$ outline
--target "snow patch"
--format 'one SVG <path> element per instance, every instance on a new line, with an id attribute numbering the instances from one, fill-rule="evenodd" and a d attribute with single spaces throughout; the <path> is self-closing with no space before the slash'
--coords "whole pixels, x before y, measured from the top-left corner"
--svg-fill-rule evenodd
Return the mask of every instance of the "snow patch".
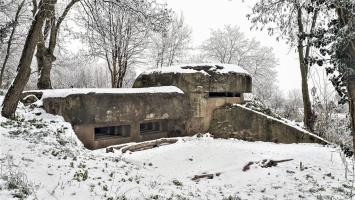
<path id="1" fill-rule="evenodd" d="M 77 88 L 61 89 L 39 90 L 33 90 L 26 91 L 24 92 L 30 92 L 28 93 L 35 92 L 43 93 L 42 99 L 49 98 L 62 98 L 66 97 L 70 95 L 79 94 L 133 94 L 154 93 L 177 93 L 184 94 L 183 91 L 178 88 L 174 86 L 160 86 L 162 87 L 158 87 L 136 88 Z"/>
<path id="2" fill-rule="evenodd" d="M 214 64 L 208 63 L 202 63 L 198 64 L 186 64 L 176 65 L 168 67 L 165 67 L 157 69 L 152 69 L 145 72 L 143 72 L 143 74 L 164 73 L 185 73 L 190 74 L 197 73 L 201 73 L 205 75 L 209 75 L 207 72 L 212 71 L 216 73 L 223 74 L 233 73 L 240 74 L 250 75 L 246 70 L 241 67 L 237 65 L 229 64 L 222 64 L 218 63 Z"/>

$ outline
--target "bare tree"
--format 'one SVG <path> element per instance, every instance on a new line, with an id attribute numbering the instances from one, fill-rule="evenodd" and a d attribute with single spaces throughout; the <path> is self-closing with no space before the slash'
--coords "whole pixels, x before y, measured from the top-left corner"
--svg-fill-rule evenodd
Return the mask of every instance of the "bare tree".
<path id="1" fill-rule="evenodd" d="M 223 29 L 211 30 L 210 37 L 205 41 L 203 43 L 201 47 L 205 54 L 213 60 L 223 63 L 233 63 L 238 64 L 241 58 L 247 53 L 254 48 L 255 41 L 249 41 L 245 36 L 239 29 L 240 28 L 236 26 L 226 25 Z"/>
<path id="2" fill-rule="evenodd" d="M 278 64 L 278 60 L 276 59 L 272 48 L 261 46 L 260 42 L 259 42 L 254 39 L 249 39 L 235 26 L 227 25 L 222 29 L 212 30 L 211 35 L 202 45 L 202 49 L 209 61 L 217 61 L 223 63 L 236 64 L 242 67 L 252 75 L 254 92 L 262 101 L 267 101 L 271 98 L 272 92 L 276 86 L 276 73 L 275 68 Z"/>
<path id="3" fill-rule="evenodd" d="M 166 24 L 168 17 L 168 10 L 157 4 L 153 4 L 145 0 L 137 2 L 135 1 L 91 1 L 87 0 L 82 2 L 82 7 L 86 15 L 82 17 L 86 31 L 84 38 L 88 44 L 93 55 L 105 60 L 111 75 L 111 83 L 112 87 L 117 88 L 122 87 L 123 83 L 123 79 L 126 73 L 128 67 L 134 64 L 138 61 L 138 57 L 147 47 L 147 39 L 151 30 L 159 30 L 162 25 Z"/>
<path id="4" fill-rule="evenodd" d="M 308 82 L 309 66 L 310 68 L 309 61 L 311 52 L 312 44 L 309 36 L 314 34 L 314 32 L 318 24 L 320 5 L 315 1 L 305 0 L 307 1 L 291 0 L 280 1 L 278 0 L 259 0 L 254 6 L 252 12 L 248 17 L 254 25 L 254 28 L 263 30 L 265 27 L 270 35 L 276 35 L 278 40 L 281 38 L 286 40 L 292 47 L 297 47 L 299 58 L 299 63 L 302 81 L 302 90 L 304 113 L 304 121 L 305 125 L 309 130 L 313 131 L 313 128 L 315 117 L 311 104 L 309 93 Z"/>
<path id="5" fill-rule="evenodd" d="M 0 48 L 6 41 L 6 39 L 11 31 L 12 26 L 13 28 L 14 23 L 11 15 L 10 17 L 8 11 L 10 7 L 10 11 L 11 9 L 16 3 L 16 1 L 14 0 L 3 0 L 5 1 L 0 1 Z"/>
<path id="6" fill-rule="evenodd" d="M 56 2 L 56 0 L 42 0 L 39 5 L 39 9 L 36 13 L 31 26 L 27 35 L 26 41 L 22 53 L 18 67 L 18 71 L 15 79 L 13 83 L 10 87 L 4 98 L 2 110 L 1 112 L 2 116 L 9 118 L 14 116 L 21 94 L 30 77 L 31 69 L 30 67 L 34 53 L 42 27 L 46 18 L 50 18 L 53 12 Z"/>
<path id="7" fill-rule="evenodd" d="M 38 89 L 52 89 L 51 77 L 51 73 L 53 62 L 57 59 L 54 55 L 54 51 L 57 45 L 57 41 L 58 35 L 61 25 L 72 7 L 81 0 L 70 0 L 70 2 L 65 6 L 64 10 L 61 15 L 57 19 L 55 10 L 53 10 L 53 14 L 50 19 L 46 19 L 45 26 L 42 32 L 39 36 L 39 41 L 37 45 L 37 51 L 36 56 L 37 60 L 38 70 L 39 77 L 37 85 Z M 35 5 L 34 5 L 34 11 L 39 8 Z M 36 2 L 33 3 L 36 4 Z"/>
<path id="8" fill-rule="evenodd" d="M 25 1 L 26 0 L 22 0 L 19 4 L 16 11 L 15 15 L 12 21 L 12 29 L 7 42 L 6 52 L 3 63 L 1 68 L 0 75 L 0 88 L 2 88 L 3 78 L 4 74 L 7 64 L 9 57 L 10 57 L 12 45 L 17 27 L 19 22 L 20 13 L 23 8 Z"/>
<path id="9" fill-rule="evenodd" d="M 310 77 L 312 81 L 313 85 L 311 92 L 312 97 L 313 101 L 313 108 L 317 115 L 317 118 L 315 122 L 315 130 L 317 134 L 333 142 L 337 142 L 337 138 L 340 139 L 341 135 L 339 135 L 337 129 L 342 129 L 345 127 L 349 127 L 350 124 L 344 123 L 341 128 L 339 125 L 334 127 L 335 121 L 341 115 L 346 116 L 345 112 L 339 115 L 337 107 L 341 107 L 337 105 L 337 95 L 334 88 L 329 80 L 329 79 L 325 72 L 324 68 L 317 67 L 313 67 L 310 73 Z"/>
<path id="10" fill-rule="evenodd" d="M 352 1 L 329 1 L 334 5 L 338 18 L 338 24 L 337 28 L 341 28 L 339 32 L 335 34 L 335 38 L 341 38 L 336 40 L 333 45 L 333 58 L 338 68 L 344 70 L 339 70 L 340 74 L 344 75 L 355 75 L 355 34 L 354 36 L 355 29 L 355 3 Z M 347 85 L 347 90 L 349 94 L 349 107 L 351 119 L 351 130 L 353 138 L 353 151 L 355 152 L 355 104 L 354 100 L 355 98 L 355 94 L 351 87 L 351 83 Z"/>
<path id="11" fill-rule="evenodd" d="M 109 73 L 104 63 L 99 63 L 89 57 L 81 52 L 73 54 L 67 53 L 64 48 L 61 52 L 57 58 L 55 64 L 62 67 L 54 67 L 52 71 L 52 81 L 56 88 L 71 88 L 69 87 L 82 88 L 86 87 L 95 88 L 105 88 L 110 87 L 110 81 Z"/>
<path id="12" fill-rule="evenodd" d="M 285 100 L 283 107 L 280 112 L 281 116 L 294 121 L 298 122 L 302 121 L 302 110 L 301 110 L 303 106 L 302 98 L 302 94 L 300 90 L 296 89 L 295 89 L 288 91 L 287 97 Z"/>
<path id="13" fill-rule="evenodd" d="M 173 19 L 167 28 L 161 32 L 153 34 L 151 44 L 151 53 L 156 67 L 170 66 L 179 61 L 177 59 L 181 59 L 187 51 L 189 44 L 191 40 L 191 35 L 192 31 L 185 23 L 182 13 L 180 16 L 176 15 L 173 18 Z"/>

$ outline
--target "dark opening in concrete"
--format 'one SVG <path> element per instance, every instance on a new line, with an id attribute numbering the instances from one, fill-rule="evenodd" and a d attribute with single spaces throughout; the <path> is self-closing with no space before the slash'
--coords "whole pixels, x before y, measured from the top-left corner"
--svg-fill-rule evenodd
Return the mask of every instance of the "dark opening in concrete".
<path id="1" fill-rule="evenodd" d="M 119 126 L 99 127 L 96 127 L 95 130 L 95 139 L 100 139 L 110 137 L 117 137 L 115 136 L 122 137 L 130 137 L 131 127 L 130 125 L 121 125 Z"/>
<path id="2" fill-rule="evenodd" d="M 210 98 L 219 97 L 241 97 L 241 93 L 235 92 L 209 92 L 209 96 Z"/>
<path id="3" fill-rule="evenodd" d="M 161 130 L 160 126 L 161 128 L 160 122 L 144 122 L 146 123 L 141 123 L 140 126 L 140 133 L 143 134 L 147 134 L 156 132 L 161 131 Z"/>

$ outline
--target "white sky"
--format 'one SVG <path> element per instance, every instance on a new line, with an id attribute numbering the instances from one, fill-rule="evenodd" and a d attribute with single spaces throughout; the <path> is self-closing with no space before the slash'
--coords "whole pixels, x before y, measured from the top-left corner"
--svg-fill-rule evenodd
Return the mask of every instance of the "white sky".
<path id="1" fill-rule="evenodd" d="M 283 41 L 278 42 L 272 37 L 268 36 L 266 32 L 254 31 L 250 31 L 251 23 L 246 19 L 246 14 L 250 13 L 251 9 L 250 5 L 252 0 L 245 0 L 249 3 L 242 2 L 242 0 L 232 0 L 234 1 L 226 0 L 165 0 L 170 8 L 177 12 L 182 12 L 185 18 L 185 22 L 192 28 L 193 34 L 192 38 L 194 46 L 197 46 L 209 36 L 210 29 L 223 28 L 224 24 L 238 25 L 242 31 L 250 38 L 254 37 L 264 45 L 273 47 L 275 55 L 279 60 L 279 66 L 275 67 L 278 73 L 277 77 L 280 89 L 285 92 L 294 88 L 301 89 L 301 81 L 296 51 L 290 49 Z"/>

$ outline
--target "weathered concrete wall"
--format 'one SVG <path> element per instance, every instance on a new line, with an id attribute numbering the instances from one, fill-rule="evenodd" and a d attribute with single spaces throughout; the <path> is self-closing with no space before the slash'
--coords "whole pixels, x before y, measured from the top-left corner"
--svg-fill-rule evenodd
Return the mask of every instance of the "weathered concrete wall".
<path id="1" fill-rule="evenodd" d="M 185 129 L 191 117 L 191 111 L 188 100 L 184 94 L 180 93 L 145 93 L 131 94 L 127 93 L 109 94 L 90 94 L 73 94 L 66 97 L 54 97 L 43 99 L 43 105 L 45 110 L 52 114 L 63 116 L 65 120 L 71 123 L 78 137 L 84 144 L 87 148 L 94 149 L 105 147 L 111 145 L 130 142 L 136 142 L 155 139 L 163 137 L 178 136 L 182 136 L 186 135 Z M 105 138 L 95 138 L 94 131 L 96 127 L 103 127 L 118 126 L 121 125 L 131 125 L 131 134 L 127 137 L 119 137 L 117 136 Z M 161 122 L 161 131 L 147 134 L 140 134 L 140 122 L 152 122 L 157 121 Z"/>
<path id="2" fill-rule="evenodd" d="M 167 124 L 174 127 L 164 127 L 161 131 L 147 134 L 143 135 L 140 134 L 140 121 L 133 121 L 129 123 L 122 123 L 116 122 L 118 123 L 105 124 L 105 126 L 111 126 L 124 125 L 131 124 L 131 135 L 128 137 L 108 137 L 96 139 L 94 137 L 94 127 L 100 127 L 100 125 L 94 124 L 89 124 L 73 125 L 76 134 L 80 140 L 84 143 L 87 148 L 92 149 L 96 149 L 114 145 L 132 142 L 138 142 L 157 139 L 161 138 L 182 136 L 184 133 L 184 125 L 180 123 L 175 120 L 164 120 L 166 125 Z"/>
<path id="3" fill-rule="evenodd" d="M 216 137 L 227 138 L 235 138 L 244 140 L 286 143 L 326 143 L 320 139 L 309 134 L 305 131 L 288 125 L 276 119 L 243 107 L 239 105 L 228 105 L 215 110 L 213 115 L 209 132 Z"/>
<path id="4" fill-rule="evenodd" d="M 245 74 L 223 74 L 213 73 L 209 74 L 205 73 L 155 73 L 151 74 L 143 74 L 138 77 L 134 83 L 133 87 L 138 88 L 143 87 L 166 86 L 175 86 L 182 90 L 186 93 L 190 93 L 196 91 L 198 87 L 202 87 L 202 92 L 235 92 L 246 93 L 251 92 L 252 80 L 250 76 Z"/>
<path id="5" fill-rule="evenodd" d="M 190 135 L 208 131 L 213 111 L 217 108 L 227 103 L 243 103 L 243 92 L 251 92 L 251 77 L 246 74 L 232 74 L 234 73 L 220 74 L 210 71 L 207 73 L 163 73 L 141 74 L 136 80 L 133 86 L 137 88 L 143 87 L 164 86 L 175 86 L 182 90 L 188 98 L 191 108 L 192 117 L 186 129 L 187 133 Z M 236 92 L 241 93 L 241 97 L 226 97 L 210 98 L 208 95 L 209 92 Z"/>
<path id="6" fill-rule="evenodd" d="M 203 126 L 200 132 L 208 132 L 210 126 L 214 111 L 222 106 L 229 104 L 239 104 L 242 102 L 241 98 L 237 97 L 220 97 L 218 98 L 209 98 L 205 100 L 207 100 L 207 104 L 206 105 L 203 109 L 205 114 L 202 119 L 201 124 Z"/>
<path id="7" fill-rule="evenodd" d="M 120 121 L 123 122 L 127 121 L 128 122 L 135 120 L 140 121 L 158 119 L 178 119 L 185 115 L 189 117 L 187 99 L 183 94 L 171 93 L 162 93 L 148 94 L 142 93 L 140 94 L 76 94 L 70 95 L 64 98 L 49 98 L 43 100 L 43 105 L 46 111 L 53 114 L 57 114 L 63 116 L 65 120 L 77 125 L 78 124 L 86 124 L 91 123 L 102 124 Z"/>

